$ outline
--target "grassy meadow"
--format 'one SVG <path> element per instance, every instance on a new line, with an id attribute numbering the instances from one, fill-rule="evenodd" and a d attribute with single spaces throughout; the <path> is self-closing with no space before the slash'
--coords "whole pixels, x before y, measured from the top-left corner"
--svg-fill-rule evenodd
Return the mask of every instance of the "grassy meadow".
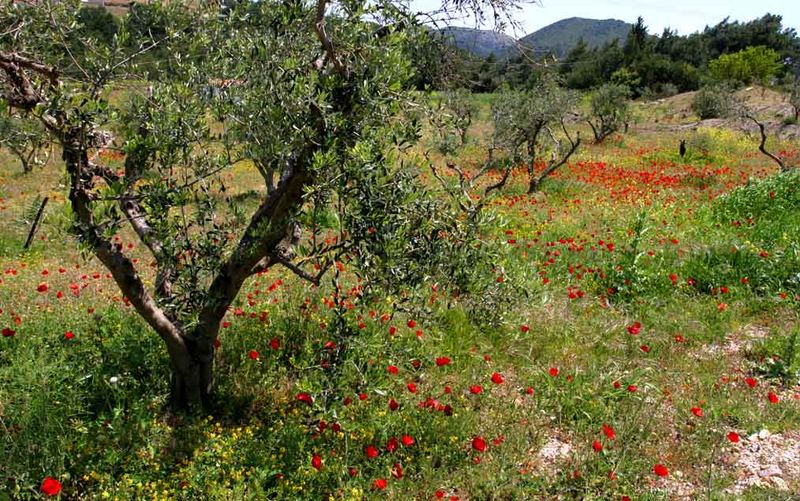
<path id="1" fill-rule="evenodd" d="M 523 168 L 488 208 L 494 220 L 486 241 L 499 255 L 481 294 L 459 297 L 433 283 L 414 311 L 397 308 L 396 297 L 362 301 L 356 276 L 342 263 L 340 273 L 344 304 L 335 305 L 330 279 L 316 288 L 277 268 L 252 278 L 225 319 L 216 356 L 216 408 L 213 416 L 180 415 L 164 410 L 169 387 L 168 358 L 161 341 L 137 316 L 100 263 L 83 252 L 70 234 L 63 168 L 56 152 L 46 167 L 27 175 L 6 151 L 0 156 L 0 499 L 40 499 L 46 476 L 61 482 L 61 499 L 705 499 L 797 499 L 800 478 L 800 172 L 781 173 L 757 148 L 757 138 L 732 127 L 681 128 L 696 118 L 669 112 L 669 102 L 637 104 L 637 120 L 626 134 L 616 134 L 598 146 L 586 142 L 570 162 L 545 181 L 539 194 L 529 197 Z M 489 96 L 476 96 L 480 111 L 465 146 L 449 160 L 472 172 L 481 166 L 489 133 Z M 239 164 L 225 175 L 241 200 L 255 205 L 260 176 L 249 164 Z M 41 227 L 29 252 L 21 251 L 39 200 L 50 197 Z M 121 233 L 116 241 L 141 261 L 150 259 L 133 234 Z M 797 144 L 771 145 L 797 161 Z M 685 157 L 677 155 L 681 138 L 690 146 Z M 105 158 L 118 168 L 122 158 Z"/>

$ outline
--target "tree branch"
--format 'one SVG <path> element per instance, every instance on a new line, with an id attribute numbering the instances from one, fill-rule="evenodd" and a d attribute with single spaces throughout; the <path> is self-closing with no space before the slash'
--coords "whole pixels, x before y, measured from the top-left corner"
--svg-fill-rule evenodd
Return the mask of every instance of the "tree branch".
<path id="1" fill-rule="evenodd" d="M 744 115 L 750 119 L 757 124 L 760 134 L 761 140 L 759 145 L 759 149 L 762 153 L 770 158 L 778 164 L 781 172 L 786 172 L 790 169 L 785 165 L 785 162 L 777 156 L 770 152 L 765 148 L 767 137 L 764 124 L 756 119 L 753 115 L 749 114 Z"/>
<path id="2" fill-rule="evenodd" d="M 315 61 L 314 65 L 319 69 L 321 69 L 326 59 L 332 62 L 337 72 L 344 77 L 347 77 L 347 70 L 343 65 L 339 59 L 332 41 L 326 31 L 326 27 L 325 14 L 328 0 L 317 0 L 315 20 L 315 31 L 319 40 L 323 47 L 326 56 Z"/>
<path id="3" fill-rule="evenodd" d="M 30 111 L 43 100 L 42 96 L 35 90 L 30 77 L 24 72 L 27 70 L 45 77 L 48 81 L 51 87 L 57 86 L 59 75 L 57 70 L 42 63 L 19 55 L 13 52 L 0 51 L 0 67 L 6 75 L 11 87 L 12 93 L 5 92 L 4 96 L 11 106 Z"/>
<path id="4" fill-rule="evenodd" d="M 187 348 L 178 326 L 161 310 L 147 291 L 131 260 L 125 256 L 120 247 L 113 244 L 102 236 L 102 232 L 95 222 L 91 206 L 93 198 L 93 178 L 98 171 L 111 176 L 108 169 L 90 164 L 83 142 L 85 138 L 80 129 L 71 129 L 60 135 L 64 158 L 71 181 L 69 199 L 75 216 L 77 233 L 91 248 L 96 256 L 111 273 L 116 283 L 137 311 L 165 342 L 174 364 L 186 360 L 185 355 Z M 177 367 L 178 370 L 187 370 L 189 367 Z"/>

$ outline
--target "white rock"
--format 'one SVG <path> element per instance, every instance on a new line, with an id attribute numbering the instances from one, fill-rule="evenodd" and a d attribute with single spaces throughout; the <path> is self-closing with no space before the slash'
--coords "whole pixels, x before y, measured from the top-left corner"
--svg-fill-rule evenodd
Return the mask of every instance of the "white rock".
<path id="1" fill-rule="evenodd" d="M 765 478 L 779 476 L 783 474 L 782 470 L 776 465 L 772 465 L 760 471 L 759 474 L 760 477 Z"/>
<path id="2" fill-rule="evenodd" d="M 778 490 L 786 491 L 790 490 L 788 484 L 783 478 L 775 476 L 777 477 L 772 477 L 769 479 L 773 486 Z"/>

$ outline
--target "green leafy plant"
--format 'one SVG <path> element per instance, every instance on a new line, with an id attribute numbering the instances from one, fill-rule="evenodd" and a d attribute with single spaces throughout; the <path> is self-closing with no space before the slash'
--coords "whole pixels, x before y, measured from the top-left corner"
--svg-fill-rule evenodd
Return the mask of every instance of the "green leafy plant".
<path id="1" fill-rule="evenodd" d="M 590 99 L 590 117 L 587 121 L 592 129 L 596 143 L 601 143 L 610 135 L 622 129 L 626 129 L 631 117 L 631 113 L 628 100 L 631 91 L 627 86 L 618 84 L 605 84 L 592 91 Z"/>

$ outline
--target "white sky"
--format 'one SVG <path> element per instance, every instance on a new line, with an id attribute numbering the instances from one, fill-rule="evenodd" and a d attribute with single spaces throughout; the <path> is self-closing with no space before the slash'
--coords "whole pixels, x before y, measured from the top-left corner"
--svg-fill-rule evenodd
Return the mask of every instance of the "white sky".
<path id="1" fill-rule="evenodd" d="M 581 17 L 595 19 L 618 19 L 634 24 L 638 16 L 642 16 L 650 34 L 660 35 L 665 27 L 670 27 L 683 36 L 701 30 L 707 25 L 712 26 L 729 16 L 731 21 L 749 21 L 760 17 L 767 13 L 778 14 L 783 17 L 783 28 L 793 28 L 800 32 L 800 0 L 734 0 L 730 1 L 714 0 L 639 0 L 539 0 L 537 4 L 525 4 L 514 18 L 522 25 L 519 30 L 506 30 L 509 34 L 518 38 L 559 20 L 571 17 Z M 415 10 L 432 10 L 440 5 L 440 0 L 412 0 L 412 5 Z M 474 27 L 474 21 L 466 20 L 452 24 Z"/>

